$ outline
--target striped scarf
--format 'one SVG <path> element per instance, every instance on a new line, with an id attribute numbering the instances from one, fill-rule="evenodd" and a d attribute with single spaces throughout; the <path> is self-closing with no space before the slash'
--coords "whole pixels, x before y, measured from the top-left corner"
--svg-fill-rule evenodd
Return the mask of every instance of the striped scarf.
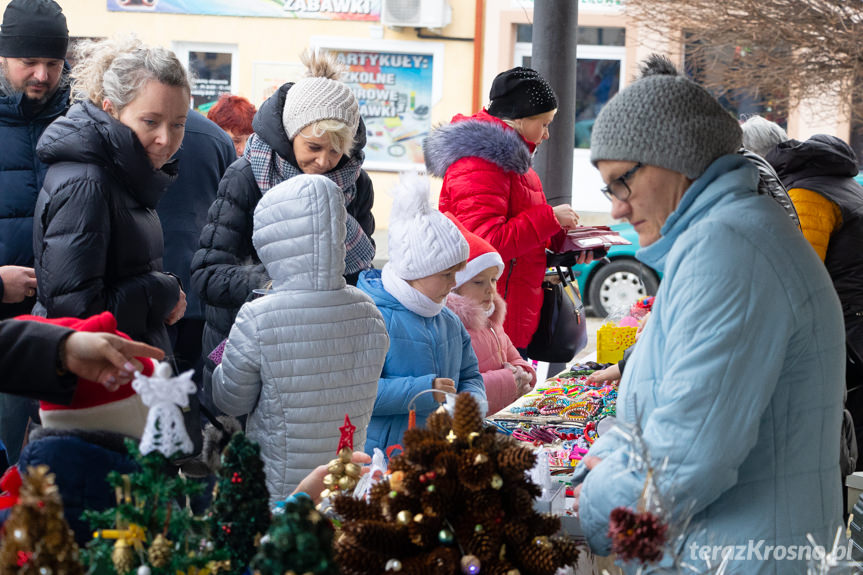
<path id="1" fill-rule="evenodd" d="M 275 185 L 304 173 L 276 153 L 257 133 L 253 133 L 249 138 L 243 157 L 249 161 L 256 181 L 263 195 Z M 346 225 L 347 231 L 345 242 L 346 249 L 345 274 L 351 274 L 370 268 L 375 254 L 375 248 L 371 241 L 354 217 L 347 213 Z M 356 197 L 357 191 L 356 182 L 359 176 L 364 156 L 363 151 L 358 151 L 341 167 L 322 174 L 337 184 L 344 194 L 346 207 L 350 205 Z"/>

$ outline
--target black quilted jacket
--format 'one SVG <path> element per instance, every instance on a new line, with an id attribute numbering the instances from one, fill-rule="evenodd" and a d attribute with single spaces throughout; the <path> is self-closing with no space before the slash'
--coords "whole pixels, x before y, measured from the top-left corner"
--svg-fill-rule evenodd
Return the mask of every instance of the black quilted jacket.
<path id="1" fill-rule="evenodd" d="M 178 301 L 180 287 L 177 278 L 162 272 L 163 234 L 155 208 L 167 186 L 176 177 L 176 166 L 172 161 L 159 170 L 154 170 L 142 146 L 132 130 L 89 102 L 73 105 L 66 117 L 59 119 L 46 129 L 37 146 L 38 155 L 49 167 L 35 210 L 33 244 L 39 297 L 33 314 L 50 317 L 86 317 L 108 310 L 116 316 L 119 329 L 135 339 L 141 340 L 171 352 L 164 321 Z"/>

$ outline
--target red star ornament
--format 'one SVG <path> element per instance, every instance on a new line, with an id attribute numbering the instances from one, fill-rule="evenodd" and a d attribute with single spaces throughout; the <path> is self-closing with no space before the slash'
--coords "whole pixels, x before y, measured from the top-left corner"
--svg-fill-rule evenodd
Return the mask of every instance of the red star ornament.
<path id="1" fill-rule="evenodd" d="M 347 413 L 345 416 L 344 425 L 339 428 L 341 435 L 336 453 L 340 453 L 343 448 L 347 448 L 353 451 L 353 437 L 356 427 L 351 422 Z"/>

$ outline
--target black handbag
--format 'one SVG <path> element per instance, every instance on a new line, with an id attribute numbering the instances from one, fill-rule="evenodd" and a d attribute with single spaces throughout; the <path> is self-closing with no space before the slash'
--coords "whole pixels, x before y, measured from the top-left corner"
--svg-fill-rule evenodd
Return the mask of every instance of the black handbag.
<path id="1" fill-rule="evenodd" d="M 544 294 L 538 327 L 526 349 L 529 358 L 546 362 L 570 362 L 576 353 L 587 346 L 587 331 L 584 307 L 575 284 L 571 269 L 566 268 L 566 274 L 559 265 L 556 270 L 559 283 L 546 280 L 542 284 Z"/>

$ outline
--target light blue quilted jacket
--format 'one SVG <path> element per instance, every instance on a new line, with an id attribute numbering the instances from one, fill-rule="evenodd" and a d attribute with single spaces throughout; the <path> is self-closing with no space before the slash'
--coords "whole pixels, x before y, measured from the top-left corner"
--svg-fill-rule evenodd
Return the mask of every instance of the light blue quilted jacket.
<path id="1" fill-rule="evenodd" d="M 840 304 L 826 270 L 804 237 L 772 199 L 756 194 L 757 172 L 744 157 L 724 155 L 688 188 L 678 207 L 665 222 L 659 241 L 638 251 L 637 259 L 664 273 L 651 317 L 627 366 L 619 390 L 618 417 L 631 424 L 639 420 L 654 464 L 667 457 L 667 469 L 659 476 L 659 489 L 673 496 L 674 524 L 681 526 L 685 517 L 693 518 L 677 548 L 683 560 L 704 570 L 704 553 L 712 554 L 715 546 L 745 546 L 744 562 L 732 561 L 728 573 L 805 573 L 806 561 L 790 560 L 792 545 L 807 545 L 806 535 L 829 547 L 842 518 L 839 467 L 840 424 L 844 389 L 845 341 Z M 644 484 L 645 474 L 633 469 L 622 435 L 612 432 L 600 437 L 589 452 L 604 460 L 585 476 L 580 501 L 580 521 L 592 549 L 601 554 L 609 553 L 608 516 L 617 505 L 635 508 Z"/>

